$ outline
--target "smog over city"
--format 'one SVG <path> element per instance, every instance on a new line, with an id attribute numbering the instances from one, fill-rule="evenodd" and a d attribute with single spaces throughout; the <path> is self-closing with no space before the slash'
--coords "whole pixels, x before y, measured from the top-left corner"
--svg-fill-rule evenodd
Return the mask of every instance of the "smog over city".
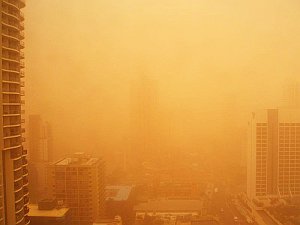
<path id="1" fill-rule="evenodd" d="M 293 0 L 164 0 L 160 1 L 140 0 L 67 0 L 1 0 L 1 49 L 2 109 L 1 136 L 3 140 L 0 173 L 0 225 L 57 225 L 216 225 L 300 225 L 300 2 Z"/>

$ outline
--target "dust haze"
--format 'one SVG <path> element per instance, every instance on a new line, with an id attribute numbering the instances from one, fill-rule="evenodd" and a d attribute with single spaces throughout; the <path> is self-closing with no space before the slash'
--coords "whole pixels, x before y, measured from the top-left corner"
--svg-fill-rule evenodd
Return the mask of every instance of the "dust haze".
<path id="1" fill-rule="evenodd" d="M 259 108 L 271 108 L 280 104 L 283 85 L 291 80 L 299 79 L 300 33 L 300 3 L 295 0 L 263 1 L 211 0 L 166 0 L 162 1 L 136 0 L 113 1 L 109 0 L 91 0 L 87 1 L 75 0 L 30 0 L 25 11 L 27 44 L 26 48 L 27 80 L 26 92 L 28 114 L 40 114 L 53 126 L 55 157 L 58 158 L 68 153 L 82 151 L 114 158 L 120 152 L 130 152 L 138 136 L 136 128 L 141 96 L 152 110 L 147 117 L 154 125 L 149 128 L 157 143 L 154 147 L 158 150 L 157 154 L 164 153 L 187 152 L 193 154 L 205 155 L 209 160 L 239 163 L 243 161 L 247 121 L 250 112 Z"/>

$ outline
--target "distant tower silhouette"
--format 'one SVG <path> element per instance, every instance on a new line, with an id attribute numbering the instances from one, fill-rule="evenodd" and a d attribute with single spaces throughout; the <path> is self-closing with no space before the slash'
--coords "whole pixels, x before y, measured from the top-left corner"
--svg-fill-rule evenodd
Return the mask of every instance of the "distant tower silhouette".
<path id="1" fill-rule="evenodd" d="M 128 163 L 133 163 L 133 166 L 138 166 L 144 165 L 149 163 L 152 165 L 157 162 L 157 157 L 159 152 L 158 141 L 159 136 L 158 127 L 158 95 L 157 84 L 156 80 L 149 77 L 143 71 L 138 78 L 132 85 L 131 102 L 131 129 L 132 133 L 131 138 L 131 151 L 128 157 Z"/>
<path id="2" fill-rule="evenodd" d="M 291 80 L 284 86 L 283 93 L 283 98 L 282 107 L 287 108 L 300 108 L 300 86 L 298 81 L 294 80 L 293 81 Z"/>

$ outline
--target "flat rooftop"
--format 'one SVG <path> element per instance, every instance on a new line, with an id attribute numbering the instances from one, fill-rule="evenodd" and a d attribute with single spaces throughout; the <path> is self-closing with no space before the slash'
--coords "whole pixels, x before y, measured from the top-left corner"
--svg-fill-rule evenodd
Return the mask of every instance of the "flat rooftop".
<path id="1" fill-rule="evenodd" d="M 152 200 L 145 203 L 141 203 L 135 206 L 134 209 L 135 211 L 144 212 L 193 212 L 197 212 L 202 210 L 203 208 L 203 202 L 200 200 L 191 200 L 171 199 L 168 199 L 164 200 Z"/>
<path id="2" fill-rule="evenodd" d="M 62 208 L 56 209 L 56 208 L 49 210 L 39 210 L 37 204 L 29 204 L 29 211 L 28 215 L 31 217 L 55 217 L 60 218 L 64 216 L 69 210 L 69 208 Z"/>
<path id="3" fill-rule="evenodd" d="M 135 186 L 117 186 L 109 185 L 111 186 L 106 186 L 105 190 L 106 192 L 106 200 L 113 199 L 111 200 L 118 201 L 124 201 L 128 200 L 129 197 L 134 187 Z"/>
<path id="4" fill-rule="evenodd" d="M 53 165 L 64 166 L 72 165 L 83 166 L 90 166 L 95 164 L 101 159 L 97 158 L 81 158 L 70 157 L 62 159 L 58 161 Z"/>

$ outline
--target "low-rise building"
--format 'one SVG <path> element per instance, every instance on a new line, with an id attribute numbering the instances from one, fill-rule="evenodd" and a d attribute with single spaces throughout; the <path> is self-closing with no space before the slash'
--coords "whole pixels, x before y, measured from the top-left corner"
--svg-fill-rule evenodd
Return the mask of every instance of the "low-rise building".
<path id="1" fill-rule="evenodd" d="M 106 186 L 106 216 L 111 219 L 117 217 L 115 216 L 119 216 L 122 218 L 123 224 L 127 225 L 128 224 L 132 224 L 132 223 L 134 219 L 133 207 L 135 203 L 135 187 L 133 186 Z"/>
<path id="2" fill-rule="evenodd" d="M 104 218 L 105 198 L 105 178 L 104 161 L 100 158 L 95 158 L 83 153 L 78 153 L 53 163 L 48 169 L 48 178 L 49 186 L 52 187 L 52 196 L 58 200 L 62 201 L 71 209 L 72 225 L 91 225 L 100 219 Z"/>
<path id="3" fill-rule="evenodd" d="M 31 222 L 29 223 L 32 225 L 71 225 L 70 220 L 71 220 L 70 216 L 70 212 L 69 208 L 63 207 L 58 207 L 54 200 L 44 200 L 40 202 L 38 203 L 40 204 L 29 204 L 29 215 L 28 213 Z"/>
<path id="4" fill-rule="evenodd" d="M 151 200 L 147 202 L 138 204 L 134 207 L 134 211 L 136 216 L 136 218 L 143 218 L 146 216 L 144 215 L 152 216 L 156 216 L 160 215 L 162 216 L 166 215 L 171 216 L 183 216 L 187 215 L 194 216 L 199 216 L 203 215 L 205 211 L 204 207 L 203 202 L 202 200 L 193 200 L 165 199 L 163 200 Z"/>

